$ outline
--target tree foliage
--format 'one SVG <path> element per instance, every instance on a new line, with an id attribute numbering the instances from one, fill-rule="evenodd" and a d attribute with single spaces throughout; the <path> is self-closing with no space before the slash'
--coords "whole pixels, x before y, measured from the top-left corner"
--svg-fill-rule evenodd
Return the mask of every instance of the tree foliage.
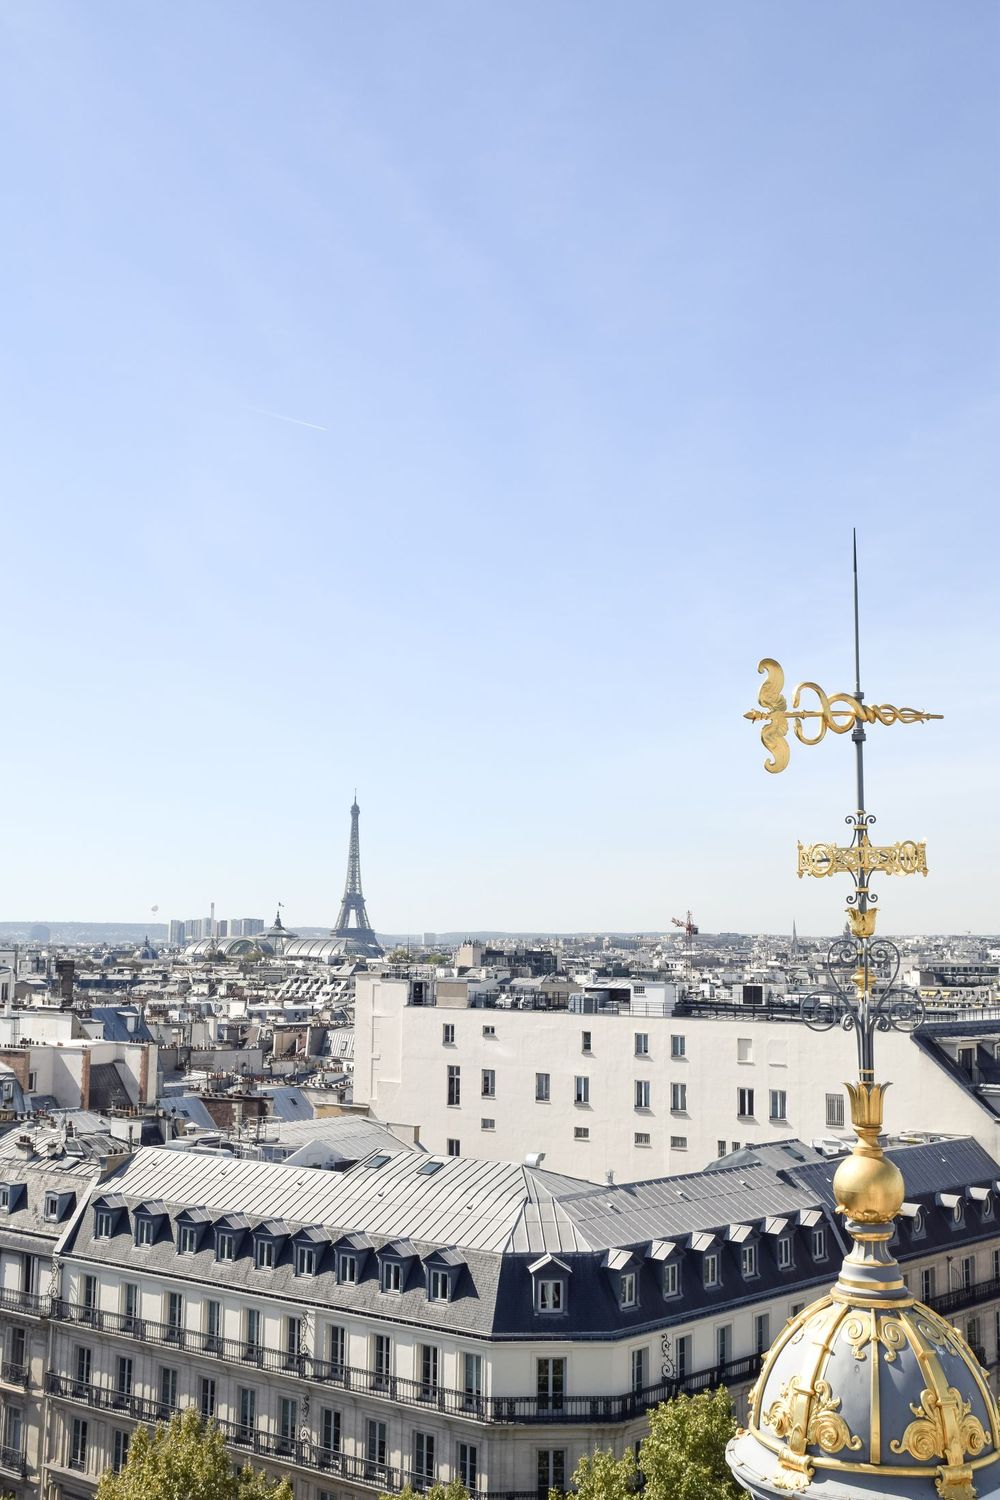
<path id="1" fill-rule="evenodd" d="M 631 1450 L 617 1460 L 611 1450 L 599 1450 L 582 1458 L 571 1479 L 578 1500 L 632 1500 L 643 1476 L 643 1500 L 745 1500 L 745 1492 L 735 1482 L 725 1460 L 726 1446 L 737 1430 L 729 1394 L 722 1386 L 714 1392 L 678 1397 L 651 1410 L 648 1434 L 641 1444 L 638 1466 Z M 559 1500 L 558 1492 L 551 1491 L 549 1500 Z"/>
<path id="2" fill-rule="evenodd" d="M 389 1494 L 381 1494 L 378 1500 L 470 1500 L 469 1492 L 459 1479 L 454 1479 L 446 1484 L 436 1483 L 423 1492 L 418 1492 L 408 1483 L 396 1496 Z"/>
<path id="3" fill-rule="evenodd" d="M 99 1481 L 96 1500 L 294 1500 L 289 1480 L 274 1481 L 263 1471 L 247 1465 L 237 1470 L 228 1453 L 220 1429 L 212 1423 L 205 1424 L 192 1407 L 153 1429 L 139 1426 L 131 1438 L 127 1460 L 120 1473 L 106 1472 Z"/>

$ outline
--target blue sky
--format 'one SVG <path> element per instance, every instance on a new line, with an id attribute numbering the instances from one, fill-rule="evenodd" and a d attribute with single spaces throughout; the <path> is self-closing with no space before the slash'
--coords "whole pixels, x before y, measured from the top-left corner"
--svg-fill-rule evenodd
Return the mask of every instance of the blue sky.
<path id="1" fill-rule="evenodd" d="M 145 915 L 269 913 L 280 898 L 292 924 L 332 921 L 342 885 L 350 800 L 358 785 L 369 913 L 381 929 L 662 927 L 689 905 L 706 928 L 835 930 L 845 891 L 794 879 L 795 840 L 836 836 L 853 801 L 848 740 L 796 752 L 784 776 L 767 777 L 749 724 L 763 654 L 832 690 L 850 687 L 850 527 L 861 533 L 865 684 L 870 698 L 944 711 L 943 724 L 872 732 L 868 797 L 884 838 L 927 837 L 931 877 L 885 891 L 886 930 L 998 930 L 997 630 L 999 9 L 990 3 L 593 3 L 135 3 L 123 6 L 8 0 L 0 11 L 4 322 L 0 359 L 4 651 L 0 891 L 2 917 L 142 920 Z"/>

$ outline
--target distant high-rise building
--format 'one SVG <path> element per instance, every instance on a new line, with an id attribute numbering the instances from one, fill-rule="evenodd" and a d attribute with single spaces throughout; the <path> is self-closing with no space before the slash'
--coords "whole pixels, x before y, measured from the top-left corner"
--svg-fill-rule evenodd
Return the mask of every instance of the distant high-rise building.
<path id="1" fill-rule="evenodd" d="M 423 943 L 425 947 L 430 947 L 437 944 L 437 934 L 434 932 L 424 932 L 423 937 Z"/>
<path id="2" fill-rule="evenodd" d="M 228 936 L 228 921 L 225 919 L 217 919 L 215 924 L 216 928 L 216 936 L 223 938 Z"/>
<path id="3" fill-rule="evenodd" d="M 184 944 L 186 940 L 186 923 L 182 920 L 171 919 L 169 923 L 168 936 L 169 945 L 174 946 L 180 946 Z"/>
<path id="4" fill-rule="evenodd" d="M 252 936 L 262 931 L 265 924 L 263 918 L 249 917 L 239 919 L 230 919 L 228 924 L 230 937 L 241 936 Z"/>

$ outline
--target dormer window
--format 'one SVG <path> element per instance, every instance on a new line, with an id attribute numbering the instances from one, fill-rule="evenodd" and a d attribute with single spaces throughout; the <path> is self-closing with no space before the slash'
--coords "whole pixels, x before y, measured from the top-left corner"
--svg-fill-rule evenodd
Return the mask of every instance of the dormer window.
<path id="1" fill-rule="evenodd" d="M 273 1269 L 275 1262 L 275 1246 L 273 1240 L 257 1238 L 254 1243 L 254 1265 L 256 1269 Z"/>
<path id="2" fill-rule="evenodd" d="M 663 1292 L 664 1298 L 672 1298 L 680 1295 L 680 1286 L 679 1265 L 674 1261 L 664 1263 L 663 1270 Z"/>
<path id="3" fill-rule="evenodd" d="M 815 1227 L 811 1233 L 811 1252 L 814 1260 L 826 1260 L 827 1253 L 826 1232 L 825 1227 Z"/>
<path id="4" fill-rule="evenodd" d="M 914 1238 L 920 1238 L 924 1236 L 925 1225 L 923 1209 L 918 1207 L 912 1219 L 912 1233 Z"/>
<path id="5" fill-rule="evenodd" d="M 954 1205 L 952 1212 L 952 1220 L 954 1227 L 961 1227 L 964 1223 L 964 1204 L 960 1201 Z"/>
<path id="6" fill-rule="evenodd" d="M 536 1306 L 538 1311 L 544 1313 L 562 1312 L 564 1308 L 564 1293 L 565 1283 L 560 1279 L 553 1279 L 539 1278 L 536 1284 Z"/>
<path id="7" fill-rule="evenodd" d="M 6 1183 L 0 1186 L 0 1211 L 8 1212 L 10 1207 L 10 1188 Z"/>
<path id="8" fill-rule="evenodd" d="M 402 1288 L 402 1265 L 395 1261 L 383 1261 L 380 1270 L 380 1288 L 382 1292 L 400 1292 Z"/>
<path id="9" fill-rule="evenodd" d="M 197 1231 L 192 1225 L 181 1225 L 178 1230 L 177 1248 L 179 1254 L 193 1254 L 197 1249 Z"/>
<path id="10" fill-rule="evenodd" d="M 59 1217 L 59 1195 L 54 1192 L 46 1192 L 44 1200 L 44 1208 L 43 1213 L 44 1219 L 48 1222 L 56 1222 Z"/>
<path id="11" fill-rule="evenodd" d="M 756 1243 L 748 1243 L 741 1246 L 741 1269 L 744 1279 L 752 1279 L 758 1275 L 758 1259 Z"/>
<path id="12" fill-rule="evenodd" d="M 112 1237 L 113 1215 L 108 1209 L 97 1209 L 95 1215 L 95 1226 L 94 1235 L 95 1239 L 107 1239 Z"/>
<path id="13" fill-rule="evenodd" d="M 706 1288 L 718 1287 L 720 1280 L 720 1260 L 718 1252 L 713 1251 L 705 1253 L 703 1261 L 703 1283 Z"/>
<path id="14" fill-rule="evenodd" d="M 992 1220 L 994 1216 L 994 1203 L 992 1194 L 987 1192 L 986 1196 L 982 1199 L 980 1212 L 983 1220 Z"/>
<path id="15" fill-rule="evenodd" d="M 637 1274 L 633 1271 L 623 1271 L 620 1277 L 620 1294 L 619 1299 L 620 1307 L 624 1309 L 634 1307 L 638 1304 L 637 1283 Z"/>
<path id="16" fill-rule="evenodd" d="M 783 1270 L 791 1268 L 793 1262 L 791 1237 L 786 1235 L 779 1238 L 777 1242 L 777 1260 L 778 1268 Z"/>
<path id="17" fill-rule="evenodd" d="M 340 1284 L 357 1284 L 357 1258 L 354 1254 L 343 1252 L 338 1255 L 337 1268 L 337 1279 Z"/>
<path id="18" fill-rule="evenodd" d="M 216 1259 L 220 1262 L 230 1262 L 235 1260 L 235 1235 L 229 1231 L 219 1231 L 216 1237 Z"/>
<path id="19" fill-rule="evenodd" d="M 446 1302 L 450 1300 L 450 1289 L 451 1277 L 446 1271 L 431 1269 L 428 1273 L 428 1300 L 436 1302 Z"/>
<path id="20" fill-rule="evenodd" d="M 313 1276 L 317 1273 L 319 1255 L 317 1246 L 309 1244 L 299 1244 L 295 1250 L 295 1276 Z"/>
<path id="21" fill-rule="evenodd" d="M 136 1217 L 135 1226 L 135 1245 L 140 1246 L 151 1246 L 154 1241 L 154 1224 L 152 1219 L 146 1216 Z"/>

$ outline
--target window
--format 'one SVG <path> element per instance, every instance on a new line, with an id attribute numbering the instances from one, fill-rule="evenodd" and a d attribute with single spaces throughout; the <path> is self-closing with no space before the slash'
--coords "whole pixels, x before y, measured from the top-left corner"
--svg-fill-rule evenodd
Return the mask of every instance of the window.
<path id="1" fill-rule="evenodd" d="M 671 1035 L 670 1042 L 670 1054 L 672 1059 L 684 1058 L 686 1055 L 686 1038 L 682 1035 Z"/>
<path id="2" fill-rule="evenodd" d="M 448 1138 L 446 1142 L 446 1154 L 450 1157 L 457 1157 L 461 1155 L 460 1140 L 456 1138 Z"/>
<path id="3" fill-rule="evenodd" d="M 318 1266 L 318 1247 L 311 1244 L 298 1244 L 295 1250 L 295 1276 L 315 1276 Z"/>
<path id="4" fill-rule="evenodd" d="M 584 1127 L 578 1126 L 574 1128 L 574 1139 L 578 1141 L 588 1141 L 590 1137 L 590 1131 L 589 1127 Z"/>
<path id="5" fill-rule="evenodd" d="M 116 1396 L 126 1400 L 132 1393 L 133 1381 L 133 1359 L 129 1356 L 119 1355 L 116 1360 L 114 1392 Z"/>
<path id="6" fill-rule="evenodd" d="M 428 1297 L 430 1301 L 447 1302 L 450 1298 L 450 1277 L 447 1272 L 437 1269 L 431 1269 L 428 1278 Z"/>
<path id="7" fill-rule="evenodd" d="M 75 1385 L 79 1394 L 86 1394 L 86 1388 L 90 1382 L 92 1366 L 92 1353 L 89 1346 L 77 1345 L 75 1351 Z"/>
<path id="8" fill-rule="evenodd" d="M 159 1373 L 159 1400 L 162 1413 L 171 1414 L 177 1405 L 177 1370 L 173 1367 L 161 1366 Z"/>
<path id="9" fill-rule="evenodd" d="M 59 1195 L 53 1192 L 46 1192 L 44 1200 L 44 1217 L 46 1221 L 51 1222 L 57 1221 L 59 1216 Z"/>
<path id="10" fill-rule="evenodd" d="M 357 1256 L 347 1252 L 342 1252 L 338 1255 L 337 1270 L 337 1279 L 340 1284 L 348 1285 L 357 1283 Z"/>
<path id="11" fill-rule="evenodd" d="M 649 1056 L 649 1037 L 647 1033 L 635 1033 L 634 1038 L 634 1050 L 636 1056 Z"/>
<path id="12" fill-rule="evenodd" d="M 481 1117 L 481 1130 L 486 1131 L 495 1131 L 495 1118 L 491 1117 Z"/>
<path id="13" fill-rule="evenodd" d="M 536 1388 L 539 1412 L 557 1412 L 563 1410 L 566 1384 L 566 1358 L 556 1358 L 545 1357 L 536 1359 Z"/>
<path id="14" fill-rule="evenodd" d="M 753 1042 L 752 1038 L 737 1038 L 737 1062 L 743 1064 L 752 1063 L 753 1059 Z"/>
<path id="15" fill-rule="evenodd" d="M 663 1267 L 663 1294 L 665 1298 L 678 1297 L 680 1290 L 679 1265 L 673 1261 L 667 1261 Z"/>
<path id="16" fill-rule="evenodd" d="M 82 1310 L 85 1316 L 84 1321 L 92 1321 L 92 1316 L 96 1308 L 97 1300 L 97 1286 L 96 1277 L 90 1274 L 85 1274 L 82 1279 L 81 1292 Z"/>
<path id="17" fill-rule="evenodd" d="M 420 1375 L 420 1398 L 424 1400 L 433 1399 L 437 1395 L 439 1383 L 439 1352 L 437 1346 L 425 1345 L 418 1346 Z"/>
<path id="18" fill-rule="evenodd" d="M 373 1338 L 373 1361 L 374 1383 L 376 1389 L 383 1390 L 388 1388 L 391 1376 L 392 1346 L 390 1336 L 382 1334 L 376 1334 Z"/>
<path id="19" fill-rule="evenodd" d="M 269 1239 L 256 1239 L 254 1243 L 254 1265 L 256 1269 L 270 1269 L 274 1267 L 275 1261 L 275 1246 L 273 1241 Z"/>
<path id="20" fill-rule="evenodd" d="M 384 1261 L 381 1266 L 380 1284 L 382 1292 L 400 1292 L 402 1288 L 402 1267 L 399 1262 L 391 1261 Z"/>
<path id="21" fill-rule="evenodd" d="M 623 1309 L 637 1306 L 637 1280 L 636 1273 L 628 1271 L 621 1274 L 620 1283 L 620 1305 Z"/>
<path id="22" fill-rule="evenodd" d="M 459 1107 L 461 1103 L 461 1068 L 457 1065 L 449 1065 L 447 1069 L 447 1107 Z"/>
<path id="23" fill-rule="evenodd" d="M 992 1275 L 994 1280 L 1000 1280 L 1000 1250 L 994 1249 L 992 1256 Z M 998 1349 L 1000 1349 L 1000 1339 L 998 1339 Z"/>
<path id="24" fill-rule="evenodd" d="M 298 1414 L 298 1401 L 292 1397 L 281 1397 L 279 1404 L 279 1438 L 278 1447 L 280 1452 L 288 1453 L 292 1452 L 297 1436 Z"/>
<path id="25" fill-rule="evenodd" d="M 218 1300 L 210 1299 L 205 1302 L 205 1323 L 206 1345 L 209 1352 L 215 1352 L 219 1347 L 221 1340 L 221 1304 Z"/>
<path id="26" fill-rule="evenodd" d="M 560 1279 L 539 1279 L 536 1284 L 536 1305 L 537 1311 L 544 1313 L 562 1312 L 564 1307 L 564 1282 Z"/>
<path id="27" fill-rule="evenodd" d="M 143 1215 L 135 1220 L 135 1245 L 140 1246 L 148 1246 L 152 1244 L 154 1239 L 153 1231 L 154 1227 L 152 1219 Z"/>
<path id="28" fill-rule="evenodd" d="M 592 1034 L 589 1030 L 581 1032 L 581 1051 L 588 1054 L 592 1052 Z"/>
<path id="29" fill-rule="evenodd" d="M 953 1206 L 951 1215 L 953 1227 L 960 1227 L 964 1222 L 964 1204 L 960 1201 Z"/>
<path id="30" fill-rule="evenodd" d="M 138 1327 L 139 1293 L 138 1283 L 124 1283 L 122 1289 L 122 1307 L 124 1326 L 123 1331 L 127 1333 L 135 1333 Z"/>
<path id="31" fill-rule="evenodd" d="M 771 1090 L 769 1094 L 769 1120 L 774 1121 L 783 1121 L 787 1119 L 787 1094 L 785 1090 Z"/>
<path id="32" fill-rule="evenodd" d="M 576 1105 L 581 1106 L 589 1105 L 590 1099 L 590 1082 L 589 1077 L 581 1075 L 577 1075 L 574 1081 L 574 1101 Z"/>
<path id="33" fill-rule="evenodd" d="M 178 1230 L 178 1254 L 191 1254 L 197 1250 L 197 1231 L 192 1225 L 181 1225 Z"/>
<path id="34" fill-rule="evenodd" d="M 216 1405 L 216 1382 L 214 1377 L 201 1377 L 199 1384 L 199 1412 L 203 1420 L 207 1421 L 215 1415 Z"/>
<path id="35" fill-rule="evenodd" d="M 912 1237 L 919 1238 L 923 1236 L 925 1227 L 923 1210 L 919 1206 L 911 1221 L 912 1227 Z"/>
<path id="36" fill-rule="evenodd" d="M 29 1071 L 28 1076 L 28 1090 L 30 1094 L 37 1090 L 37 1071 Z"/>
<path id="37" fill-rule="evenodd" d="M 926 1303 L 933 1299 L 936 1293 L 936 1268 L 932 1266 L 923 1269 L 921 1273 L 921 1301 Z"/>
<path id="38" fill-rule="evenodd" d="M 757 1276 L 758 1272 L 757 1244 L 744 1244 L 741 1248 L 741 1270 L 744 1278 L 752 1278 Z"/>
<path id="39" fill-rule="evenodd" d="M 221 1262 L 226 1261 L 233 1261 L 235 1257 L 235 1238 L 233 1234 L 228 1232 L 221 1232 L 217 1234 L 216 1249 L 216 1259 Z"/>
<path id="40" fill-rule="evenodd" d="M 780 1270 L 788 1269 L 793 1265 L 792 1246 L 792 1240 L 790 1236 L 780 1236 L 777 1242 L 777 1263 Z"/>
<path id="41" fill-rule="evenodd" d="M 689 1334 L 678 1337 L 676 1344 L 675 1363 L 677 1378 L 683 1381 L 690 1372 L 692 1365 L 692 1338 Z"/>
<path id="42" fill-rule="evenodd" d="M 326 1454 L 339 1454 L 342 1449 L 342 1420 L 341 1411 L 335 1408 L 323 1407 L 320 1413 L 320 1425 L 321 1447 Z"/>
<path id="43" fill-rule="evenodd" d="M 811 1233 L 811 1251 L 812 1255 L 815 1260 L 824 1260 L 827 1254 L 826 1241 L 826 1231 L 824 1227 L 814 1227 Z"/>
<path id="44" fill-rule="evenodd" d="M 87 1466 L 88 1442 L 88 1419 L 74 1418 L 72 1423 L 69 1462 L 69 1467 L 79 1471 L 85 1471 Z"/>
<path id="45" fill-rule="evenodd" d="M 237 1391 L 238 1423 L 238 1440 L 246 1442 L 252 1440 L 256 1429 L 256 1392 L 251 1388 L 239 1387 Z"/>
<path id="46" fill-rule="evenodd" d="M 717 1140 L 717 1157 L 721 1159 L 727 1154 L 726 1140 Z"/>
<path id="47" fill-rule="evenodd" d="M 720 1272 L 719 1254 L 713 1251 L 705 1254 L 703 1262 L 703 1283 L 705 1287 L 714 1287 L 719 1284 Z"/>
<path id="48" fill-rule="evenodd" d="M 496 1075 L 494 1069 L 483 1069 L 481 1089 L 482 1097 L 492 1099 L 496 1097 Z"/>
<path id="49" fill-rule="evenodd" d="M 304 1334 L 304 1328 L 303 1319 L 295 1315 L 287 1315 L 284 1321 L 285 1343 L 285 1367 L 291 1369 L 297 1369 L 300 1365 L 303 1348 Z"/>
<path id="50" fill-rule="evenodd" d="M 112 1471 L 116 1473 L 120 1472 L 127 1462 L 130 1439 L 130 1434 L 126 1431 L 115 1429 L 113 1437 Z"/>
<path id="51" fill-rule="evenodd" d="M 686 1150 L 688 1146 L 688 1140 L 687 1136 L 679 1135 L 671 1135 L 670 1140 L 671 1149 L 680 1150 Z"/>
<path id="52" fill-rule="evenodd" d="M 477 1488 L 478 1480 L 478 1450 L 476 1445 L 460 1441 L 457 1445 L 457 1460 L 458 1476 L 461 1483 L 471 1493 Z"/>
<path id="53" fill-rule="evenodd" d="M 334 1377 L 337 1378 L 342 1377 L 346 1363 L 346 1331 L 343 1325 L 332 1325 L 329 1330 L 328 1346 L 329 1352 L 329 1359 Z"/>
<path id="54" fill-rule="evenodd" d="M 716 1365 L 724 1365 L 731 1359 L 732 1345 L 732 1325 L 726 1324 L 716 1328 Z"/>
<path id="55" fill-rule="evenodd" d="M 648 1384 L 648 1348 L 642 1348 L 631 1351 L 631 1389 L 634 1395 L 642 1392 Z"/>
<path id="56" fill-rule="evenodd" d="M 455 1044 L 455 1027 L 453 1023 L 445 1023 L 442 1027 L 442 1045 L 451 1046 Z"/>
<path id="57" fill-rule="evenodd" d="M 648 1110 L 651 1106 L 651 1083 L 647 1080 L 635 1080 L 634 1087 L 634 1106 L 636 1110 Z"/>
<path id="58" fill-rule="evenodd" d="M 494 1038 L 496 1034 L 496 1029 L 494 1024 L 484 1024 L 482 1028 L 482 1034 L 484 1038 Z"/>
<path id="59" fill-rule="evenodd" d="M 478 1403 L 482 1395 L 482 1356 L 478 1354 L 463 1352 L 462 1357 L 462 1382 L 463 1404 L 466 1408 L 475 1407 Z"/>
<path id="60" fill-rule="evenodd" d="M 10 1189 L 8 1184 L 0 1184 L 0 1211 L 7 1212 L 10 1207 Z"/>
<path id="61" fill-rule="evenodd" d="M 963 1258 L 961 1263 L 962 1285 L 966 1290 L 971 1289 L 975 1281 L 975 1260 L 974 1256 L 968 1256 Z"/>
<path id="62" fill-rule="evenodd" d="M 792 1318 L 798 1317 L 803 1311 L 805 1307 L 805 1303 L 801 1301 L 791 1303 L 790 1314 Z"/>
<path id="63" fill-rule="evenodd" d="M 248 1308 L 245 1315 L 245 1348 L 244 1357 L 255 1358 L 260 1354 L 262 1345 L 262 1315 L 259 1309 Z"/>
<path id="64" fill-rule="evenodd" d="M 562 1449 L 537 1449 L 537 1483 L 536 1487 L 538 1500 L 547 1500 L 549 1490 L 554 1488 L 563 1493 L 566 1485 L 566 1451 Z"/>
<path id="65" fill-rule="evenodd" d="M 742 1118 L 754 1117 L 754 1090 L 751 1088 L 738 1088 L 738 1115 Z"/>
<path id="66" fill-rule="evenodd" d="M 754 1322 L 754 1342 L 755 1352 L 759 1354 L 764 1353 L 770 1346 L 769 1323 L 769 1314 L 765 1312 L 755 1315 Z"/>
<path id="67" fill-rule="evenodd" d="M 384 1476 L 387 1454 L 387 1425 L 385 1421 L 370 1418 L 366 1425 L 365 1462 L 365 1478 L 382 1480 Z"/>
<path id="68" fill-rule="evenodd" d="M 535 1078 L 535 1098 L 537 1102 L 549 1102 L 550 1098 L 550 1075 L 547 1073 L 536 1073 Z"/>
<path id="69" fill-rule="evenodd" d="M 183 1296 L 177 1292 L 169 1292 L 167 1296 L 167 1314 L 166 1318 L 168 1339 L 177 1340 L 181 1334 L 184 1318 Z"/>
<path id="70" fill-rule="evenodd" d="M 684 1083 L 672 1083 L 670 1087 L 671 1109 L 674 1112 L 687 1112 L 687 1085 Z"/>
<path id="71" fill-rule="evenodd" d="M 634 1144 L 638 1147 L 649 1147 L 651 1144 L 651 1135 L 647 1132 L 636 1132 L 634 1135 Z"/>
<path id="72" fill-rule="evenodd" d="M 980 1212 L 983 1220 L 991 1220 L 994 1216 L 994 1202 L 992 1193 L 987 1193 L 987 1196 L 981 1201 Z"/>
<path id="73" fill-rule="evenodd" d="M 825 1098 L 826 1114 L 826 1126 L 834 1128 L 843 1128 L 845 1121 L 845 1105 L 844 1096 L 840 1094 L 827 1094 Z"/>

